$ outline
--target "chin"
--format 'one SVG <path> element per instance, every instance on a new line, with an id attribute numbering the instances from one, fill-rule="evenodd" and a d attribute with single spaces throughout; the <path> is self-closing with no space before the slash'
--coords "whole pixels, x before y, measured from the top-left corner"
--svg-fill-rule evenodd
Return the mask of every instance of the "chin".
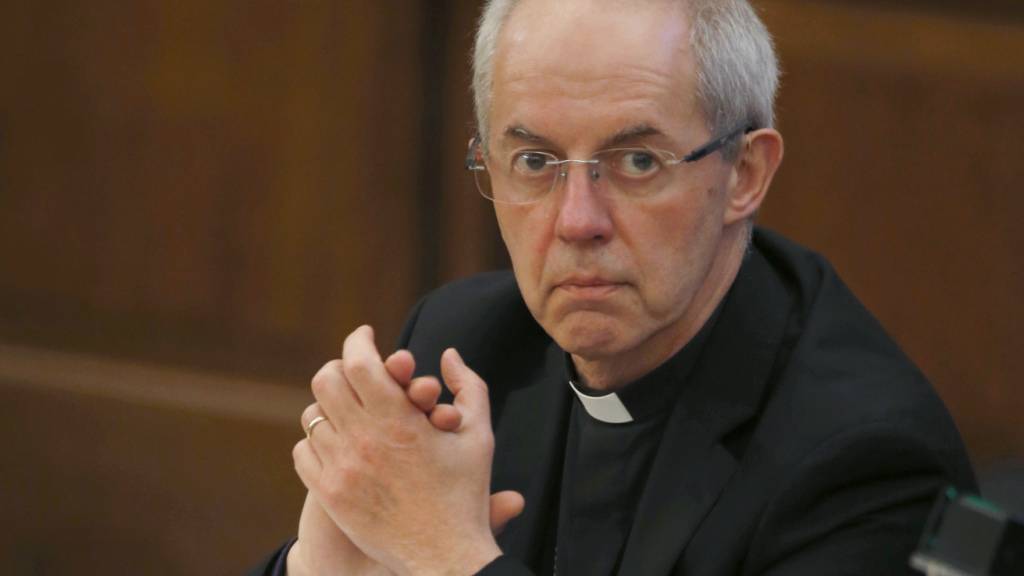
<path id="1" fill-rule="evenodd" d="M 621 322 L 604 314 L 589 312 L 576 312 L 556 324 L 549 332 L 562 349 L 570 353 L 587 359 L 613 356 L 628 348 L 628 335 Z"/>

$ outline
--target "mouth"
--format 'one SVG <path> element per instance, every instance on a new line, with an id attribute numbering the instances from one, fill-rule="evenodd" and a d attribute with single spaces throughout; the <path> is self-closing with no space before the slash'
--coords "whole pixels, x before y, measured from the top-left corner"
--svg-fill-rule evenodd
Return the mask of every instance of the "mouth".
<path id="1" fill-rule="evenodd" d="M 619 282 L 615 282 L 599 278 L 571 278 L 557 284 L 555 289 L 575 298 L 579 299 L 590 300 L 602 299 L 613 294 L 626 284 Z"/>

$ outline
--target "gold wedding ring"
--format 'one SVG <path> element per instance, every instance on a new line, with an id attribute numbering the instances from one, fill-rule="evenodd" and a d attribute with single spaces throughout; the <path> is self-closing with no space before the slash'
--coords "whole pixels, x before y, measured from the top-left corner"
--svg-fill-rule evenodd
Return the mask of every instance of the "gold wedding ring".
<path id="1" fill-rule="evenodd" d="M 323 415 L 313 418 L 305 428 L 307 439 L 310 438 L 311 435 L 315 426 L 328 419 Z"/>

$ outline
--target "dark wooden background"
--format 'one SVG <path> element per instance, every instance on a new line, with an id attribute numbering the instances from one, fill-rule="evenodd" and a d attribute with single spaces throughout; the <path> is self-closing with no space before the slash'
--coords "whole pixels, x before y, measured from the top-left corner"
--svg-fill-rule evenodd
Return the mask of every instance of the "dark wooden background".
<path id="1" fill-rule="evenodd" d="M 0 565 L 10 574 L 125 573 L 166 574 L 237 574 L 294 531 L 302 494 L 289 460 L 309 377 L 358 323 L 373 323 L 386 348 L 419 294 L 443 281 L 505 264 L 489 204 L 477 196 L 460 165 L 472 128 L 467 57 L 478 2 L 468 0 L 116 1 L 60 2 L 6 2 L 0 20 L 0 433 L 6 454 L 0 467 Z M 934 382 L 954 414 L 980 471 L 1024 455 L 1024 335 L 1024 261 L 1020 237 L 1024 170 L 1024 7 L 1018 2 L 761 0 L 758 4 L 777 39 L 785 71 L 779 110 L 788 155 L 760 220 L 823 252 Z"/>

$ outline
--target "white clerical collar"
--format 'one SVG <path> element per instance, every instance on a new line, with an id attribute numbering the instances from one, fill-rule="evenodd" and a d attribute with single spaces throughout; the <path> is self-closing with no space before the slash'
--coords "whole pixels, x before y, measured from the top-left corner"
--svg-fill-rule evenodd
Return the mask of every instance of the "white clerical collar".
<path id="1" fill-rule="evenodd" d="M 589 415 L 599 421 L 614 424 L 628 423 L 633 421 L 633 418 L 617 394 L 613 392 L 600 396 L 593 396 L 585 394 L 578 389 L 570 378 L 569 383 Z"/>

